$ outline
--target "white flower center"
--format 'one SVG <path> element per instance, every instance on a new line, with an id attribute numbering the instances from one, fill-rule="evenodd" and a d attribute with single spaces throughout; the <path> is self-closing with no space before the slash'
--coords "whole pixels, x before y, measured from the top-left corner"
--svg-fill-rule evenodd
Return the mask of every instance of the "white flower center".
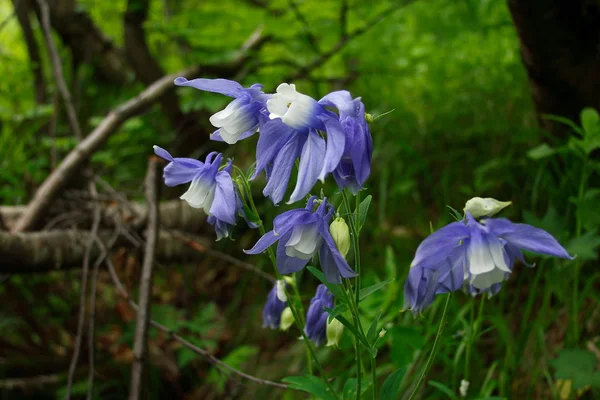
<path id="1" fill-rule="evenodd" d="M 278 87 L 275 94 L 267 101 L 267 107 L 270 119 L 281 118 L 284 123 L 289 126 L 296 129 L 309 127 L 314 117 L 315 112 L 318 106 L 317 101 L 309 96 L 303 94 L 296 91 L 295 84 L 282 83 Z"/>
<path id="2" fill-rule="evenodd" d="M 305 260 L 311 259 L 318 249 L 323 239 L 319 233 L 317 224 L 312 224 L 310 225 L 301 225 L 293 227 L 292 235 L 285 245 L 286 247 L 286 254 L 287 256 L 299 258 Z"/>
<path id="3" fill-rule="evenodd" d="M 210 216 L 210 209 L 214 200 L 216 183 L 205 182 L 200 179 L 194 179 L 189 188 L 179 199 L 185 200 L 192 208 L 202 208 L 206 214 Z"/>
<path id="4" fill-rule="evenodd" d="M 502 282 L 506 273 L 511 272 L 505 261 L 503 248 L 500 242 L 494 238 L 490 238 L 490 242 L 486 244 L 475 245 L 471 244 L 468 250 L 469 271 L 471 274 L 471 284 L 478 289 L 486 289 L 497 283 Z"/>

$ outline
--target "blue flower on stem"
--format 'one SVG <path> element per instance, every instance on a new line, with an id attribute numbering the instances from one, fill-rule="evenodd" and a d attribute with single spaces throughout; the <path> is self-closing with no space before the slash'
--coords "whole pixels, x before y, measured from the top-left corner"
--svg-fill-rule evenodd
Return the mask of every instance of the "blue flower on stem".
<path id="1" fill-rule="evenodd" d="M 333 176 L 341 191 L 347 186 L 354 195 L 360 190 L 370 173 L 370 167 L 372 155 L 372 139 L 367 121 L 365 119 L 365 112 L 364 105 L 360 98 L 352 99 L 351 93 L 343 90 L 330 93 L 321 99 L 319 103 L 323 105 L 337 108 L 339 112 L 339 116 L 341 124 L 346 136 L 344 149 L 342 159 L 337 167 L 333 172 Z"/>
<path id="2" fill-rule="evenodd" d="M 276 263 L 280 274 L 289 274 L 300 270 L 305 267 L 312 258 L 318 253 L 322 270 L 327 280 L 333 283 L 341 283 L 341 277 L 350 278 L 356 275 L 337 248 L 329 230 L 329 223 L 334 211 L 332 206 L 324 198 L 315 212 L 316 197 L 312 196 L 308 201 L 305 209 L 296 209 L 285 212 L 276 217 L 273 224 L 275 228 L 261 237 L 252 249 L 244 251 L 248 254 L 259 254 L 265 251 L 272 244 L 279 240 L 276 253 Z"/>
<path id="3" fill-rule="evenodd" d="M 272 329 L 280 329 L 281 323 L 281 316 L 283 311 L 287 306 L 287 300 L 284 289 L 285 283 L 282 281 L 277 281 L 273 288 L 269 293 L 266 303 L 263 310 L 263 327 L 268 327 Z"/>
<path id="4" fill-rule="evenodd" d="M 166 185 L 171 187 L 191 182 L 190 187 L 180 198 L 188 203 L 191 207 L 203 209 L 208 216 L 208 222 L 215 227 L 218 240 L 229 236 L 236 221 L 237 216 L 241 208 L 241 201 L 231 177 L 232 162 L 230 159 L 226 167 L 218 171 L 223 157 L 221 153 L 213 152 L 208 155 L 205 162 L 189 158 L 173 158 L 166 150 L 154 145 L 154 154 L 170 162 L 164 168 L 163 176 Z"/>
<path id="5" fill-rule="evenodd" d="M 329 291 L 325 285 L 321 284 L 317 287 L 316 295 L 312 298 L 306 317 L 306 323 L 304 331 L 309 340 L 313 341 L 318 346 L 322 345 L 326 340 L 327 322 L 329 314 L 324 308 L 328 308 L 332 309 L 334 305 L 333 294 Z"/>
<path id="6" fill-rule="evenodd" d="M 177 86 L 189 86 L 200 90 L 218 93 L 234 98 L 234 100 L 228 104 L 224 110 L 218 112 L 211 116 L 209 120 L 211 124 L 219 129 L 211 135 L 211 139 L 218 141 L 223 141 L 229 144 L 233 144 L 252 135 L 258 130 L 259 124 L 259 119 L 262 117 L 266 118 L 265 105 L 270 96 L 262 92 L 263 85 L 255 84 L 248 88 L 244 88 L 237 82 L 225 79 L 208 79 L 200 78 L 191 80 L 181 77 L 177 77 L 174 82 Z"/>
<path id="7" fill-rule="evenodd" d="M 269 119 L 260 119 L 260 136 L 258 142 L 256 156 L 257 162 L 253 180 L 264 169 L 268 178 L 263 194 L 277 204 L 283 199 L 295 161 L 300 158 L 298 177 L 295 188 L 290 197 L 289 203 L 295 202 L 307 195 L 318 180 L 324 181 L 326 175 L 332 172 L 339 165 L 344 149 L 346 138 L 338 116 L 309 96 L 296 92 L 295 85 L 283 83 L 277 88 L 277 92 L 266 103 Z M 321 134 L 326 132 L 326 141 Z"/>
<path id="8" fill-rule="evenodd" d="M 501 282 L 507 279 L 517 259 L 525 263 L 522 250 L 568 259 L 573 259 L 554 237 L 545 231 L 526 224 L 517 224 L 503 218 L 483 218 L 479 222 L 467 211 L 465 222 L 453 222 L 428 236 L 418 247 L 405 286 L 405 308 L 411 310 L 415 314 L 419 313 L 433 302 L 435 295 L 464 289 L 473 294 L 485 292 L 492 296 L 500 290 Z"/>

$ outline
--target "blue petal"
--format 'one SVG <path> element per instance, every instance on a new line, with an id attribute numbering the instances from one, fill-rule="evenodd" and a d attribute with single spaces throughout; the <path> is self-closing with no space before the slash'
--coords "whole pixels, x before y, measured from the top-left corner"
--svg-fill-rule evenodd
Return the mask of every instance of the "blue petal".
<path id="1" fill-rule="evenodd" d="M 411 268 L 405 284 L 404 295 L 404 308 L 412 311 L 413 315 L 416 315 L 420 313 L 426 308 L 433 303 L 438 285 L 439 272 L 424 268 L 419 265 L 412 267 Z"/>
<path id="2" fill-rule="evenodd" d="M 269 231 L 258 240 L 254 247 L 249 250 L 244 250 L 244 253 L 249 254 L 259 254 L 263 252 L 271 245 L 281 238 L 281 236 L 277 235 L 272 231 Z"/>
<path id="3" fill-rule="evenodd" d="M 465 273 L 467 270 L 467 262 L 466 251 L 468 245 L 464 244 L 459 246 L 452 251 L 444 261 L 442 266 L 437 269 L 440 273 L 436 294 L 440 294 L 460 290 L 463 286 L 465 278 Z"/>
<path id="4" fill-rule="evenodd" d="M 174 80 L 175 85 L 180 86 L 186 86 L 193 87 L 200 90 L 218 93 L 234 98 L 242 95 L 245 93 L 244 88 L 237 82 L 225 79 L 210 79 L 200 78 L 189 80 L 183 77 L 179 77 Z"/>
<path id="5" fill-rule="evenodd" d="M 289 232 L 285 234 L 280 236 L 281 238 L 278 244 L 276 255 L 276 262 L 278 270 L 282 274 L 288 274 L 296 272 L 300 270 L 306 266 L 310 260 L 306 260 L 295 257 L 287 256 L 286 251 L 285 245 L 289 240 L 291 236 L 292 232 Z"/>
<path id="6" fill-rule="evenodd" d="M 220 220 L 233 225 L 235 224 L 238 209 L 237 208 L 236 194 L 232 180 L 232 179 L 229 173 L 223 170 L 218 173 L 216 177 L 216 190 L 214 199 L 210 209 L 210 213 Z"/>
<path id="7" fill-rule="evenodd" d="M 165 150 L 158 146 L 154 146 L 154 151 L 156 155 L 170 162 L 165 166 L 163 174 L 166 185 L 171 187 L 187 183 L 191 181 L 201 172 L 205 169 L 205 164 L 197 160 L 189 158 L 174 158 Z"/>
<path id="8" fill-rule="evenodd" d="M 274 232 L 279 235 L 283 235 L 292 229 L 295 225 L 301 225 L 313 223 L 317 221 L 317 217 L 311 212 L 305 209 L 293 209 L 295 210 L 290 210 L 279 215 L 274 219 L 273 224 L 274 228 Z"/>
<path id="9" fill-rule="evenodd" d="M 460 241 L 469 237 L 469 232 L 467 227 L 461 222 L 453 222 L 429 235 L 418 247 L 414 258 L 410 266 L 421 265 L 428 268 L 432 268 L 441 262 L 459 245 Z"/>
<path id="10" fill-rule="evenodd" d="M 370 168 L 372 153 L 372 140 L 367 124 L 362 125 L 354 120 L 348 122 L 349 126 L 354 132 L 354 143 L 351 150 L 351 155 L 357 181 L 362 186 L 370 174 Z"/>
<path id="11" fill-rule="evenodd" d="M 283 199 L 294 163 L 299 154 L 301 146 L 303 142 L 300 135 L 297 135 L 288 140 L 278 153 L 273 164 L 273 169 L 266 186 L 263 191 L 264 196 L 270 198 L 276 206 L 282 199 Z"/>
<path id="12" fill-rule="evenodd" d="M 326 106 L 334 107 L 338 109 L 341 117 L 348 115 L 349 116 L 355 118 L 358 116 L 356 106 L 354 101 L 349 91 L 343 90 L 332 92 L 322 98 L 319 103 Z"/>
<path id="13" fill-rule="evenodd" d="M 350 268 L 347 262 L 344 257 L 340 254 L 334 241 L 330 233 L 327 225 L 323 223 L 321 227 L 320 232 L 324 240 L 330 251 L 334 261 L 341 276 L 345 278 L 351 278 L 356 276 L 355 271 Z"/>
<path id="14" fill-rule="evenodd" d="M 256 169 L 251 179 L 255 179 L 258 174 L 270 163 L 274 160 L 282 148 L 290 138 L 297 134 L 294 130 L 286 125 L 279 119 L 275 119 L 261 124 L 258 142 L 256 152 Z"/>
<path id="15" fill-rule="evenodd" d="M 319 174 L 323 167 L 325 157 L 326 147 L 325 140 L 314 130 L 310 130 L 306 143 L 304 144 L 300 160 L 298 175 L 296 186 L 289 200 L 288 205 L 300 200 L 309 193 L 318 180 Z"/>
<path id="16" fill-rule="evenodd" d="M 341 283 L 341 279 L 340 274 L 332 254 L 327 244 L 323 242 L 320 247 L 319 252 L 319 259 L 321 267 L 325 277 L 328 282 L 337 284 Z"/>
<path id="17" fill-rule="evenodd" d="M 230 236 L 234 226 L 218 219 L 214 216 L 210 216 L 206 219 L 208 223 L 214 226 L 217 237 L 216 241 L 220 241 L 222 239 Z"/>
<path id="18" fill-rule="evenodd" d="M 482 221 L 484 225 L 488 227 L 494 234 L 515 246 L 521 249 L 537 253 L 549 255 L 567 259 L 574 259 L 556 240 L 552 235 L 545 231 L 526 224 L 516 224 L 506 219 L 500 218 L 490 218 Z"/>
<path id="19" fill-rule="evenodd" d="M 325 162 L 322 170 L 319 176 L 320 181 L 324 181 L 326 175 L 336 169 L 340 162 L 344 151 L 345 143 L 345 133 L 337 116 L 332 113 L 327 113 L 322 117 L 327 133 L 327 141 L 325 158 Z"/>

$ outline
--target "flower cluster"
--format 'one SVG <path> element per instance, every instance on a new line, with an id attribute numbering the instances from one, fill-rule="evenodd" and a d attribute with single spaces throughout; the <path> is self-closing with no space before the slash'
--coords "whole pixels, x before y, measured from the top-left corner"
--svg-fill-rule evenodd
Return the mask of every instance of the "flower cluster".
<path id="1" fill-rule="evenodd" d="M 419 313 L 433 302 L 435 295 L 464 289 L 471 294 L 485 293 L 495 295 L 501 288 L 501 283 L 509 277 L 517 259 L 527 265 L 522 254 L 522 250 L 569 259 L 574 259 L 548 232 L 526 224 L 516 224 L 504 218 L 488 218 L 510 203 L 492 202 L 488 199 L 474 198 L 465 208 L 465 217 L 463 221 L 453 222 L 428 236 L 418 247 L 405 286 L 405 308 L 410 310 L 415 314 Z M 479 221 L 473 215 L 481 217 Z"/>

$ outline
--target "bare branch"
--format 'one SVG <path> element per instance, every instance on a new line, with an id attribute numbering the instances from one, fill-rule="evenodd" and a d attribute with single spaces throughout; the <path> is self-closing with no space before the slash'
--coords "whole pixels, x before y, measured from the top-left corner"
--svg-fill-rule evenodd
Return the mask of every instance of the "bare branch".
<path id="1" fill-rule="evenodd" d="M 140 305 L 137 316 L 135 337 L 134 341 L 132 373 L 129 400 L 138 400 L 142 396 L 143 384 L 144 363 L 146 362 L 147 338 L 147 329 L 150 318 L 151 310 L 150 306 L 151 302 L 153 267 L 157 240 L 158 240 L 159 214 L 158 203 L 159 199 L 160 177 L 158 159 L 152 156 L 148 164 L 148 170 L 145 182 L 146 192 L 146 196 L 149 212 L 148 225 L 145 250 L 140 287 L 139 300 Z"/>
<path id="2" fill-rule="evenodd" d="M 347 18 L 349 10 L 348 0 L 341 0 L 340 12 L 339 16 L 340 22 L 340 38 L 343 38 L 347 36 Z"/>
<path id="3" fill-rule="evenodd" d="M 178 73 L 165 76 L 148 87 L 137 96 L 111 111 L 101 123 L 80 143 L 66 156 L 62 162 L 48 177 L 38 189 L 29 205 L 26 213 L 22 216 L 13 229 L 14 232 L 23 232 L 31 229 L 37 224 L 56 197 L 74 175 L 79 172 L 88 159 L 108 138 L 113 133 L 128 119 L 144 111 L 173 86 L 173 81 L 177 76 L 194 75 L 199 71 L 199 67 L 192 67 Z"/>
<path id="4" fill-rule="evenodd" d="M 96 236 L 98 232 L 100 221 L 100 209 L 97 207 L 90 237 L 88 239 L 84 255 L 82 278 L 81 279 L 81 290 L 79 311 L 77 332 L 73 357 L 69 368 L 66 394 L 65 398 L 68 400 L 71 398 L 71 392 L 75 370 L 78 362 L 82 341 L 85 322 L 87 291 L 87 283 L 89 271 L 89 263 Z M 92 195 L 96 194 L 96 189 L 94 184 L 90 182 L 90 192 Z"/>
<path id="5" fill-rule="evenodd" d="M 289 0 L 289 6 L 293 12 L 296 18 L 302 26 L 303 32 L 307 42 L 316 54 L 320 54 L 320 50 L 317 39 L 313 34 L 310 28 L 310 25 L 308 21 L 304 16 L 300 10 L 295 0 Z"/>
<path id="6" fill-rule="evenodd" d="M 60 93 L 65 104 L 67 116 L 71 130 L 72 130 L 76 138 L 80 141 L 82 140 L 82 131 L 73 104 L 70 93 L 65 82 L 63 73 L 62 64 L 56 47 L 53 41 L 52 36 L 50 20 L 50 13 L 48 5 L 45 0 L 37 0 L 40 9 L 41 15 L 40 19 L 47 47 L 53 67 L 53 73 Z"/>
<path id="7" fill-rule="evenodd" d="M 266 385 L 283 389 L 291 389 L 285 384 L 261 379 L 245 373 L 230 366 L 211 354 L 206 350 L 194 345 L 182 337 L 165 326 L 155 321 L 150 319 L 148 324 L 163 332 L 169 337 L 181 344 L 188 349 L 203 357 L 218 368 L 227 370 L 239 376 L 259 384 Z M 109 273 L 115 286 L 123 298 L 127 300 L 130 306 L 137 312 L 139 312 L 139 307 L 131 298 L 118 276 L 114 267 L 109 258 L 106 262 Z M 99 241 L 98 245 L 103 246 Z"/>

